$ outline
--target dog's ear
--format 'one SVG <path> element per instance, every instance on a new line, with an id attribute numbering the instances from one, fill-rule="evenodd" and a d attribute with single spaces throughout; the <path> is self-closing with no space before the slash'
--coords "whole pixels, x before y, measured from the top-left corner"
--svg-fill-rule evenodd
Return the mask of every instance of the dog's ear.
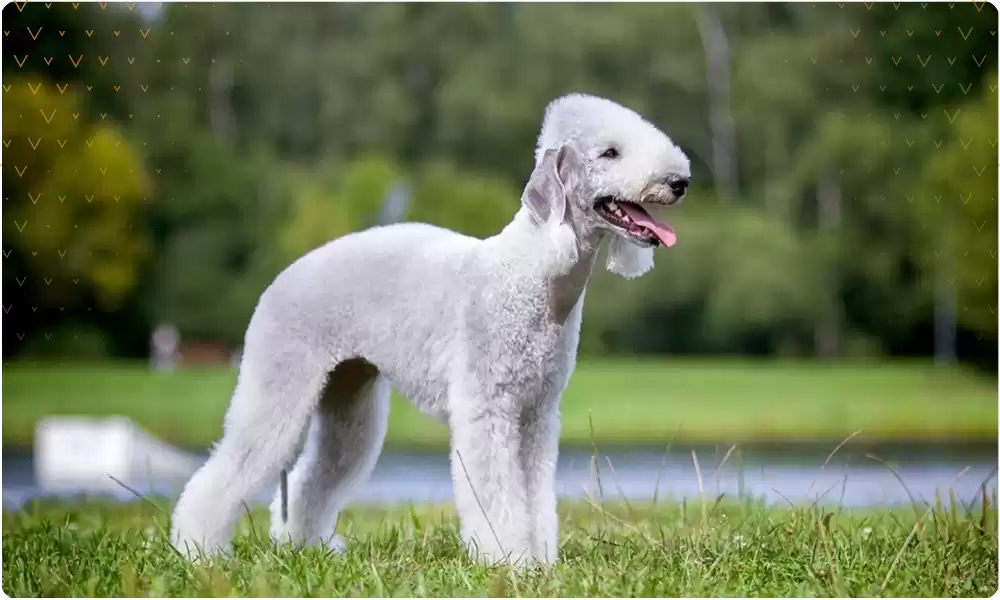
<path id="1" fill-rule="evenodd" d="M 533 172 L 522 194 L 522 203 L 527 206 L 537 223 L 542 224 L 547 222 L 551 214 L 561 215 L 565 212 L 565 192 L 558 174 L 558 151 L 550 149 L 545 151 Z"/>
<path id="2" fill-rule="evenodd" d="M 585 179 L 585 168 L 582 156 L 576 148 L 570 145 L 563 145 L 557 150 L 545 150 L 523 193 L 522 202 L 527 206 L 538 223 L 547 223 L 552 217 L 559 222 L 565 221 L 568 195 L 578 193 Z"/>
<path id="3" fill-rule="evenodd" d="M 586 180 L 586 169 L 582 154 L 574 144 L 569 143 L 561 146 L 556 159 L 558 176 L 563 188 L 565 198 L 584 193 L 583 187 Z"/>

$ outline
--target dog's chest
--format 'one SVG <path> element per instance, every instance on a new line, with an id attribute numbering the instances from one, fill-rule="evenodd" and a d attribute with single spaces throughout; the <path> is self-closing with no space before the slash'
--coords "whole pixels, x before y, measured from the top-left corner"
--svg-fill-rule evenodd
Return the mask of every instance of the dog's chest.
<path id="1" fill-rule="evenodd" d="M 493 387 L 495 394 L 511 396 L 548 396 L 564 387 L 575 358 L 579 327 L 578 311 L 573 311 L 562 325 L 553 321 L 544 295 L 530 297 L 515 297 L 491 308 L 489 312 L 494 319 L 472 318 L 468 320 L 468 341 L 470 345 L 468 356 L 476 358 L 467 365 L 487 387 Z"/>

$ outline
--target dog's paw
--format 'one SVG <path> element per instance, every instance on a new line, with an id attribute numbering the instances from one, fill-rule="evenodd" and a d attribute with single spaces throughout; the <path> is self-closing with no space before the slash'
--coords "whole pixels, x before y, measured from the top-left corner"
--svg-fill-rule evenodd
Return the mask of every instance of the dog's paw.
<path id="1" fill-rule="evenodd" d="M 333 534 L 330 538 L 326 540 L 325 545 L 329 550 L 335 553 L 344 553 L 347 549 L 347 544 L 345 539 L 341 536 L 337 534 Z"/>
<path id="2" fill-rule="evenodd" d="M 329 550 L 336 553 L 341 553 L 346 552 L 346 541 L 342 536 L 335 534 L 331 534 L 325 537 L 315 536 L 293 536 L 290 532 L 283 530 L 272 530 L 271 535 L 271 541 L 277 545 L 289 544 L 293 547 L 299 549 L 312 546 L 317 546 L 324 547 Z"/>
<path id="3" fill-rule="evenodd" d="M 233 549 L 231 545 L 227 543 L 221 543 L 212 545 L 203 543 L 199 544 L 190 538 L 184 538 L 174 537 L 171 541 L 171 545 L 178 554 L 189 562 L 199 564 L 204 564 L 209 562 L 215 558 L 227 558 L 233 556 Z"/>
<path id="4" fill-rule="evenodd" d="M 537 563 L 531 556 L 530 549 L 526 546 L 520 547 L 514 544 L 508 544 L 513 549 L 507 550 L 495 544 L 482 545 L 471 541 L 466 541 L 466 551 L 470 559 L 475 562 L 487 566 L 506 566 L 516 571 L 523 571 L 531 568 Z"/>

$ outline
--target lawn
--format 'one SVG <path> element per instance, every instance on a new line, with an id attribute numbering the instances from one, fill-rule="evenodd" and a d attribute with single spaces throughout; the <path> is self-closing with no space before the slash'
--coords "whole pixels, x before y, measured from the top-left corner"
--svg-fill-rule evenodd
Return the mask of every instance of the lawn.
<path id="1" fill-rule="evenodd" d="M 699 596 L 771 597 L 862 596 L 926 597 L 989 596 L 997 592 L 998 539 L 994 495 L 987 510 L 917 506 L 890 510 L 842 510 L 820 506 L 768 507 L 748 499 L 653 505 L 567 503 L 560 506 L 561 534 L 560 563 L 552 569 L 519 573 L 470 563 L 459 544 L 456 519 L 448 507 L 351 508 L 341 517 L 339 529 L 349 542 L 346 554 L 333 554 L 313 547 L 300 552 L 266 542 L 268 514 L 259 509 L 242 518 L 233 556 L 202 567 L 184 562 L 167 544 L 167 510 L 140 501 L 122 505 L 86 501 L 37 503 L 18 513 L 3 513 L 3 591 L 12 597 L 39 596 L 131 597 L 148 596 L 288 596 L 343 597 L 366 596 L 690 597 Z"/>
<path id="2" fill-rule="evenodd" d="M 563 443 L 726 442 L 841 440 L 860 429 L 868 440 L 988 440 L 997 438 L 997 380 L 954 369 L 942 371 L 924 363 L 825 364 L 804 362 L 617 360 L 581 361 L 562 400 Z M 8 366 L 2 371 L 3 444 L 30 444 L 37 419 L 49 414 L 125 415 L 165 440 L 190 447 L 206 447 L 220 435 L 222 418 L 235 381 L 235 372 L 223 370 L 190 370 L 168 374 L 150 373 L 143 364 L 114 363 L 83 366 Z M 391 413 L 387 446 L 438 449 L 447 445 L 446 427 L 421 415 L 397 395 Z"/>

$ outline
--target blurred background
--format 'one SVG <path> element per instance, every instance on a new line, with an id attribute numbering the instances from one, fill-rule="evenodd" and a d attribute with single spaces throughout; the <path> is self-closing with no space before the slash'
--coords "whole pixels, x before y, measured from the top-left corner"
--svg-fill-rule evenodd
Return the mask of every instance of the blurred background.
<path id="1" fill-rule="evenodd" d="M 667 133 L 692 158 L 693 188 L 672 217 L 679 245 L 656 253 L 657 268 L 641 280 L 624 281 L 598 268 L 588 289 L 578 370 L 564 398 L 560 490 L 570 496 L 615 472 L 620 493 L 633 497 L 698 493 L 710 475 L 723 492 L 800 497 L 829 488 L 846 503 L 905 501 L 893 468 L 920 494 L 932 496 L 966 466 L 964 497 L 997 480 L 997 11 L 987 3 L 385 4 L 10 3 L 3 10 L 3 488 L 5 499 L 108 485 L 108 472 L 164 490 L 185 477 L 220 434 L 245 329 L 259 294 L 285 265 L 326 240 L 382 222 L 420 220 L 481 237 L 497 233 L 516 211 L 546 103 L 570 91 L 598 94 L 635 109 Z M 385 454 L 363 498 L 390 500 L 448 499 L 447 432 L 396 397 Z M 119 421 L 88 421 L 63 417 L 122 417 Z M 831 467 L 824 460 L 846 438 Z"/>

